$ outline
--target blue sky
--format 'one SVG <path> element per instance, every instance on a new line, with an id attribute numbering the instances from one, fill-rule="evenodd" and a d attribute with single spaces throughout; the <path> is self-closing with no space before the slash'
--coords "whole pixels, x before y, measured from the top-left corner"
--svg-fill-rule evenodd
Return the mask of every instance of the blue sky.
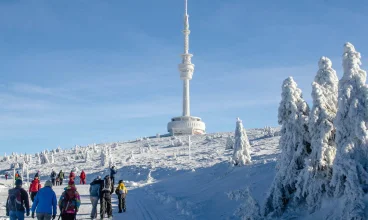
<path id="1" fill-rule="evenodd" d="M 183 0 L 142 1 L 114 0 L 83 0 L 69 1 L 31 0 L 27 1 L 3 0 L 0 5 L 0 154 L 13 152 L 34 152 L 59 146 L 67 148 L 77 145 L 125 140 L 166 132 L 166 125 L 170 118 L 181 114 L 181 102 L 182 86 L 177 68 L 183 48 L 182 38 Z M 190 50 L 194 55 L 193 62 L 196 66 L 191 86 L 191 114 L 202 118 L 206 123 L 208 132 L 227 131 L 235 130 L 235 117 L 241 117 L 246 128 L 257 128 L 277 125 L 277 110 L 280 97 L 282 80 L 292 75 L 302 90 L 306 99 L 310 102 L 311 83 L 317 70 L 318 59 L 322 56 L 331 57 L 335 69 L 341 77 L 341 58 L 344 42 L 351 41 L 362 55 L 363 69 L 367 62 L 368 50 L 367 38 L 368 34 L 368 4 L 363 0 L 310 0 L 306 1 L 278 0 L 251 1 L 245 0 L 189 0 L 191 39 Z"/>

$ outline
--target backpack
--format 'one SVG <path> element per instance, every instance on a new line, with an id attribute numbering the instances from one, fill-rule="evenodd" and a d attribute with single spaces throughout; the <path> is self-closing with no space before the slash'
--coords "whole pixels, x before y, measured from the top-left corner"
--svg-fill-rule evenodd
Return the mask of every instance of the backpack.
<path id="1" fill-rule="evenodd" d="M 64 193 L 64 196 L 62 202 L 62 207 L 63 213 L 74 213 L 76 209 L 76 199 L 75 197 L 76 191 L 71 189 L 67 189 Z"/>
<path id="2" fill-rule="evenodd" d="M 100 184 L 95 183 L 91 185 L 90 188 L 90 196 L 96 197 L 97 195 L 99 198 L 100 190 Z"/>
<path id="3" fill-rule="evenodd" d="M 104 186 L 102 190 L 103 191 L 109 191 L 110 193 L 111 189 L 111 180 L 109 176 L 106 176 L 104 179 Z"/>
<path id="4" fill-rule="evenodd" d="M 22 204 L 22 200 L 21 191 L 20 189 L 15 188 L 10 190 L 9 189 L 9 194 L 8 201 L 7 205 L 9 210 L 11 211 L 15 211 L 22 210 L 24 209 Z"/>

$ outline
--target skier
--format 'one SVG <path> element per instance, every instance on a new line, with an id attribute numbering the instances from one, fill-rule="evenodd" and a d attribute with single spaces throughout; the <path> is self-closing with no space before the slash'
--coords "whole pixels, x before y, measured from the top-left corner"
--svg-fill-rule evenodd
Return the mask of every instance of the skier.
<path id="1" fill-rule="evenodd" d="M 56 180 L 56 176 L 57 176 L 56 172 L 52 169 L 52 171 L 50 177 L 52 181 L 52 185 L 55 186 Z"/>
<path id="2" fill-rule="evenodd" d="M 22 188 L 22 180 L 18 178 L 15 182 L 16 187 L 10 190 L 9 191 L 7 200 L 6 205 L 6 216 L 9 216 L 11 220 L 20 219 L 18 220 L 23 220 L 25 211 L 28 217 L 30 215 L 29 200 L 27 192 Z"/>
<path id="3" fill-rule="evenodd" d="M 61 169 L 58 175 L 60 185 L 62 185 L 63 184 L 64 174 L 62 171 Z"/>
<path id="4" fill-rule="evenodd" d="M 41 188 L 41 185 L 39 180 L 37 180 L 39 179 L 35 177 L 31 184 L 29 188 L 30 198 L 31 196 L 31 201 L 34 202 L 34 199 L 38 192 Z"/>
<path id="5" fill-rule="evenodd" d="M 36 197 L 31 209 L 32 213 L 32 218 L 36 217 L 35 216 L 35 212 L 36 212 L 37 218 L 39 220 L 48 220 L 55 219 L 57 212 L 57 200 L 56 195 L 52 188 L 52 182 L 49 180 L 47 180 L 44 188 L 40 189 Z"/>
<path id="6" fill-rule="evenodd" d="M 8 173 L 5 173 L 5 179 L 8 180 Z"/>
<path id="7" fill-rule="evenodd" d="M 112 212 L 111 195 L 113 191 L 113 187 L 111 183 L 111 179 L 109 175 L 106 175 L 104 179 L 104 181 L 101 195 L 100 196 L 100 201 L 101 199 L 100 206 L 100 216 L 102 220 L 104 218 L 104 214 L 107 214 L 108 218 L 112 217 Z"/>
<path id="8" fill-rule="evenodd" d="M 82 185 L 86 184 L 86 175 L 83 169 L 80 175 L 80 184 L 84 184 Z"/>
<path id="9" fill-rule="evenodd" d="M 64 220 L 75 220 L 78 211 L 81 203 L 80 200 L 80 196 L 75 185 L 73 180 L 70 180 L 68 186 L 62 194 L 60 198 L 58 203 L 61 215 L 61 219 Z"/>
<path id="10" fill-rule="evenodd" d="M 114 188 L 115 178 L 115 174 L 116 176 L 117 171 L 114 165 L 113 165 L 110 170 L 110 174 L 112 185 L 113 189 Z"/>
<path id="11" fill-rule="evenodd" d="M 102 193 L 102 189 L 104 184 L 104 179 L 103 181 L 99 175 L 97 178 L 93 180 L 90 184 L 89 193 L 90 191 L 90 198 L 92 206 L 91 217 L 92 219 L 96 219 L 97 217 L 97 206 L 99 198 Z M 102 213 L 102 209 L 100 209 L 100 213 Z"/>
<path id="12" fill-rule="evenodd" d="M 70 172 L 69 179 L 69 180 L 73 180 L 73 182 L 76 176 L 75 171 L 74 173 L 74 169 Z"/>
<path id="13" fill-rule="evenodd" d="M 125 201 L 128 191 L 123 182 L 123 180 L 119 180 L 119 183 L 115 191 L 118 196 L 119 206 L 118 204 L 119 209 L 119 213 L 122 213 L 122 211 L 126 212 L 126 205 Z"/>

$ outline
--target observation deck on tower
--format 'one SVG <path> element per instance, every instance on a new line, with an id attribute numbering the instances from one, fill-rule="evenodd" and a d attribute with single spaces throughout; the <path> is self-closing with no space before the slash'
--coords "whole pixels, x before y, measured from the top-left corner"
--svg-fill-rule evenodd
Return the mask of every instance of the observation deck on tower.
<path id="1" fill-rule="evenodd" d="M 189 36 L 190 32 L 189 27 L 189 16 L 187 10 L 187 0 L 184 0 L 185 4 L 184 23 L 184 28 L 183 32 L 184 36 L 184 53 L 181 55 L 182 59 L 182 63 L 179 64 L 180 78 L 183 82 L 183 111 L 182 116 L 172 118 L 167 127 L 169 133 L 173 135 L 181 135 L 204 134 L 205 132 L 205 123 L 198 117 L 190 116 L 190 80 L 192 79 L 194 70 L 194 64 L 191 63 L 191 59 L 193 55 L 189 53 Z"/>

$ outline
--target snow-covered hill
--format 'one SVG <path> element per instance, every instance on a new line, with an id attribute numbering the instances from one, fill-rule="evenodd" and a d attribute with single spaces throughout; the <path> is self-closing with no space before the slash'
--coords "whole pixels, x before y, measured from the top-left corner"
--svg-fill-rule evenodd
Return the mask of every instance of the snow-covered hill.
<path id="1" fill-rule="evenodd" d="M 234 136 L 234 133 L 218 133 L 191 137 L 191 149 L 189 158 L 188 136 L 156 138 L 145 140 L 92 145 L 85 147 L 79 147 L 66 150 L 54 150 L 54 163 L 38 164 L 37 156 L 33 155 L 29 166 L 30 178 L 40 169 L 42 183 L 48 179 L 52 169 L 56 171 L 63 170 L 67 176 L 74 166 L 79 171 L 84 170 L 87 174 L 87 183 L 97 176 L 109 175 L 108 167 L 101 166 L 101 151 L 110 152 L 106 164 L 113 162 L 118 169 L 117 179 L 123 179 L 129 187 L 127 202 L 128 213 L 119 214 L 114 210 L 115 219 L 120 219 L 119 215 L 126 215 L 126 219 L 239 219 L 240 215 L 237 210 L 244 208 L 242 204 L 251 200 L 247 192 L 260 204 L 263 204 L 267 192 L 275 174 L 275 162 L 279 152 L 278 145 L 279 137 L 267 137 L 262 129 L 252 129 L 247 132 L 251 145 L 252 164 L 241 167 L 234 167 L 228 162 L 233 150 L 225 150 L 227 136 Z M 88 186 L 78 186 L 79 190 L 86 194 L 82 197 L 83 208 L 79 214 L 88 216 L 90 209 L 88 197 Z M 13 172 L 10 168 L 16 157 L 12 156 L 6 161 L 0 162 L 0 173 L 4 184 L 3 175 L 6 171 Z M 5 187 L 0 185 L 0 218 L 5 217 L 4 206 L 6 192 Z M 18 157 L 18 162 L 23 161 L 24 155 Z M 51 151 L 47 154 L 51 163 Z M 85 160 L 87 150 L 89 160 Z M 61 192 L 60 188 L 56 188 L 57 193 Z M 4 183 L 9 185 L 10 181 Z"/>

